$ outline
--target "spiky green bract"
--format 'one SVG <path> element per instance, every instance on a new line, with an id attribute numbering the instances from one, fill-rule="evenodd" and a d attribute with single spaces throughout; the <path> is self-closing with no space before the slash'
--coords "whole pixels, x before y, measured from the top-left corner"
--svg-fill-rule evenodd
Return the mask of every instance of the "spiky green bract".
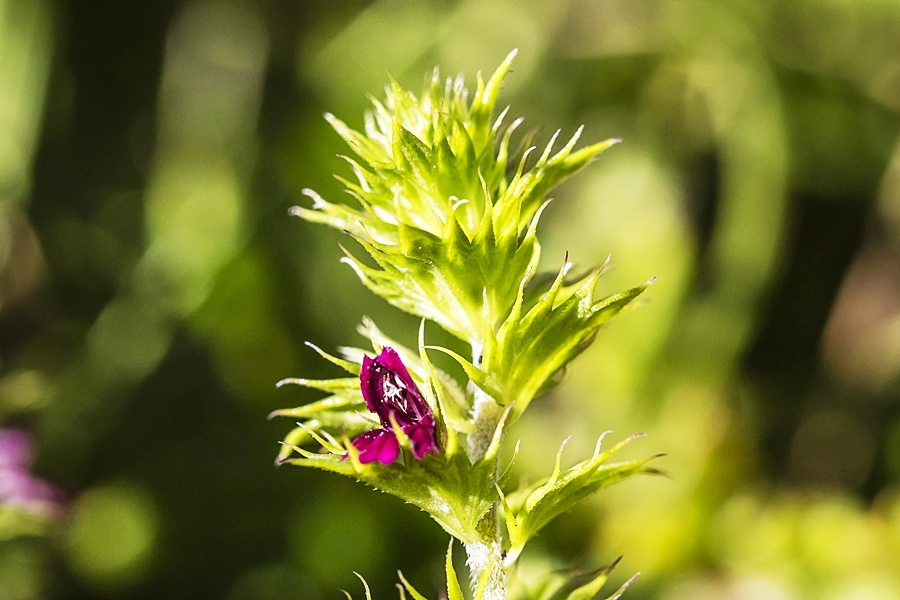
<path id="1" fill-rule="evenodd" d="M 349 476 L 380 490 L 389 493 L 417 506 L 428 513 L 450 534 L 466 543 L 473 543 L 478 537 L 477 525 L 491 507 L 493 498 L 488 490 L 491 486 L 492 463 L 471 465 L 459 446 L 448 446 L 440 456 L 429 455 L 418 461 L 407 460 L 402 463 L 398 461 L 386 466 L 376 462 L 363 465 L 358 460 L 358 453 L 351 444 L 345 443 L 336 451 L 324 446 L 326 453 L 318 454 L 294 448 L 303 458 L 286 458 L 283 463 L 317 468 Z M 408 451 L 409 441 L 404 439 L 400 445 Z M 345 460 L 343 454 L 350 454 Z"/>
<path id="2" fill-rule="evenodd" d="M 461 339 L 480 347 L 485 335 L 485 322 L 491 318 L 503 318 L 514 301 L 520 283 L 538 262 L 540 248 L 534 234 L 542 203 L 551 189 L 618 140 L 608 140 L 573 152 L 581 128 L 557 154 L 552 154 L 556 134 L 532 168 L 525 170 L 529 149 L 523 155 L 512 178 L 507 176 L 510 137 L 522 119 L 502 129 L 503 113 L 493 121 L 493 113 L 502 82 L 516 53 L 512 52 L 485 84 L 479 73 L 471 103 L 461 78 L 443 84 L 436 69 L 419 99 L 392 80 L 384 104 L 372 98 L 374 110 L 366 114 L 364 133 L 355 131 L 330 114 L 326 117 L 362 162 L 347 157 L 357 181 L 342 180 L 360 208 L 330 203 L 308 189 L 304 192 L 315 200 L 311 209 L 296 207 L 291 212 L 310 221 L 325 223 L 350 233 L 378 264 L 372 268 L 348 252 L 345 258 L 368 288 L 401 309 L 436 322 Z"/>
<path id="3" fill-rule="evenodd" d="M 621 556 L 610 564 L 591 573 L 564 574 L 558 571 L 548 573 L 539 578 L 527 587 L 521 586 L 514 586 L 508 600 L 592 600 L 608 580 L 609 576 L 621 560 Z M 635 574 L 605 600 L 615 600 L 619 598 L 639 574 Z"/>
<path id="4" fill-rule="evenodd" d="M 314 380 L 294 378 L 282 380 L 278 385 L 295 384 L 332 393 L 331 395 L 321 400 L 300 407 L 274 411 L 268 417 L 285 416 L 300 420 L 298 426 L 288 433 L 276 461 L 280 462 L 292 453 L 291 446 L 300 446 L 314 438 L 313 432 L 322 432 L 318 435 L 333 436 L 341 433 L 353 436 L 370 428 L 367 422 L 359 415 L 358 411 L 366 411 L 366 406 L 360 391 L 358 377 L 327 380 Z"/>
<path id="5" fill-rule="evenodd" d="M 487 457 L 474 465 L 470 464 L 452 429 L 448 429 L 447 443 L 440 456 L 427 455 L 421 460 L 410 460 L 409 442 L 397 427 L 405 460 L 386 465 L 376 462 L 363 464 L 358 461 L 358 452 L 347 440 L 335 447 L 322 443 L 325 453 L 313 453 L 298 447 L 292 448 L 303 457 L 283 459 L 283 463 L 317 468 L 349 476 L 378 489 L 396 496 L 426 511 L 450 534 L 466 543 L 471 543 L 478 539 L 478 524 L 490 509 L 496 495 L 491 492 L 494 456 Z"/>
<path id="6" fill-rule="evenodd" d="M 307 419 L 288 435 L 278 462 L 317 468 L 349 476 L 402 499 L 426 511 L 450 534 L 467 544 L 479 539 L 478 525 L 497 498 L 494 483 L 495 464 L 504 427 L 503 420 L 498 424 L 493 441 L 484 457 L 473 464 L 460 446 L 458 422 L 465 423 L 465 399 L 450 378 L 431 365 L 421 348 L 418 355 L 385 337 L 369 320 L 361 329 L 370 339 L 377 354 L 388 342 L 399 354 L 434 413 L 441 441 L 438 455 L 428 454 L 418 461 L 412 457 L 409 439 L 398 426 L 394 428 L 402 450 L 401 459 L 387 466 L 377 461 L 363 465 L 358 459 L 359 453 L 348 438 L 348 429 L 355 427 L 357 432 L 378 425 L 362 416 L 366 410 L 357 378 L 341 378 L 330 380 L 284 380 L 333 393 L 328 398 L 299 408 L 276 411 L 273 415 Z M 350 348 L 343 351 L 350 360 L 328 357 L 334 362 L 356 372 L 363 350 Z M 304 448 L 301 444 L 313 440 L 322 447 L 318 454 Z"/>
<path id="7" fill-rule="evenodd" d="M 451 539 L 446 556 L 447 594 L 445 600 L 465 600 L 464 596 L 455 571 L 452 561 L 452 549 L 453 543 Z M 398 573 L 402 585 L 401 590 L 401 600 L 405 600 L 405 595 L 403 591 L 409 592 L 414 600 L 427 600 L 424 596 L 415 589 L 405 578 L 402 573 Z M 475 591 L 474 600 L 483 600 L 484 596 L 484 590 L 480 588 Z"/>
<path id="8" fill-rule="evenodd" d="M 442 349 L 458 361 L 470 379 L 501 405 L 512 406 L 511 423 L 523 412 L 534 397 L 557 382 L 553 377 L 590 344 L 601 325 L 621 311 L 646 289 L 654 280 L 595 302 L 592 297 L 604 267 L 597 269 L 575 284 L 574 291 L 565 296 L 563 282 L 570 265 L 567 260 L 550 288 L 536 304 L 527 311 L 523 309 L 525 290 L 529 277 L 522 280 L 514 306 L 496 333 L 488 332 L 480 368 L 457 354 Z"/>
<path id="9" fill-rule="evenodd" d="M 522 491 L 517 492 L 507 497 L 501 496 L 510 547 L 506 557 L 510 564 L 515 561 L 527 542 L 555 517 L 569 510 L 577 503 L 596 491 L 640 473 L 656 473 L 645 465 L 659 456 L 653 456 L 638 460 L 606 465 L 609 458 L 638 435 L 626 439 L 605 452 L 600 451 L 603 435 L 599 439 L 592 457 L 571 467 L 565 471 L 561 471 L 561 455 L 568 439 L 563 442 L 557 455 L 554 471 L 548 479 Z"/>
<path id="10" fill-rule="evenodd" d="M 601 569 L 600 574 L 594 579 L 576 589 L 565 598 L 565 600 L 592 600 L 606 582 L 610 572 L 618 562 L 605 569 Z M 636 573 L 618 588 L 613 594 L 606 598 L 606 600 L 618 600 L 624 593 L 627 588 L 636 580 L 640 573 Z"/>
<path id="11" fill-rule="evenodd" d="M 446 600 L 465 600 L 460 584 L 453 566 L 452 555 L 452 551 L 453 543 L 451 538 L 446 557 L 447 591 Z M 398 571 L 398 577 L 401 583 L 397 584 L 400 594 L 400 600 L 406 600 L 406 593 L 409 593 L 413 600 L 427 600 L 427 598 L 416 589 L 405 577 L 402 573 Z M 372 600 L 367 582 L 361 575 L 355 573 L 362 582 L 365 590 L 367 600 Z M 482 600 L 482 595 L 476 594 L 474 600 Z M 342 590 L 345 595 L 351 600 L 352 598 L 348 592 Z"/>
<path id="12" fill-rule="evenodd" d="M 452 557 L 453 541 L 451 539 L 446 556 L 445 564 L 446 568 L 447 584 L 447 600 L 465 600 L 463 593 L 454 568 Z"/>
<path id="13" fill-rule="evenodd" d="M 404 589 L 412 595 L 413 600 L 427 600 L 424 596 L 415 589 L 406 579 L 401 572 L 398 571 L 398 576 L 401 581 L 401 585 L 397 585 L 400 590 L 401 599 L 405 600 L 405 596 Z"/>

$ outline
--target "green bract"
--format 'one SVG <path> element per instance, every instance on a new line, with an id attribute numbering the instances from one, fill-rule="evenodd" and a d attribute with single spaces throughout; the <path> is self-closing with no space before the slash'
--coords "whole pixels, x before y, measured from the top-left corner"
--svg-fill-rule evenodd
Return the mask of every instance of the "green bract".
<path id="1" fill-rule="evenodd" d="M 564 441 L 558 452 L 554 470 L 550 477 L 525 490 L 517 492 L 509 497 L 500 496 L 504 508 L 510 548 L 506 560 L 513 562 L 529 540 L 552 519 L 570 509 L 578 502 L 594 492 L 641 472 L 652 472 L 645 467 L 654 457 L 621 463 L 607 464 L 608 459 L 636 436 L 624 440 L 606 452 L 599 452 L 604 435 L 599 438 L 592 457 L 562 472 L 560 463 L 563 449 L 569 439 Z"/>
<path id="2" fill-rule="evenodd" d="M 525 151 L 511 176 L 508 167 L 510 138 L 522 119 L 502 128 L 505 111 L 494 121 L 492 116 L 503 79 L 515 54 L 514 50 L 485 84 L 479 74 L 476 91 L 470 103 L 461 78 L 443 84 L 436 69 L 419 99 L 392 81 L 383 103 L 372 98 L 374 109 L 366 114 L 364 133 L 355 131 L 331 115 L 325 116 L 362 162 L 349 158 L 356 181 L 341 179 L 358 202 L 358 207 L 329 203 L 310 190 L 304 192 L 314 199 L 312 210 L 296 206 L 292 212 L 310 221 L 325 223 L 352 234 L 379 266 L 371 268 L 348 252 L 346 259 L 369 289 L 406 311 L 434 321 L 477 348 L 484 344 L 488 328 L 504 317 L 515 301 L 518 288 L 537 265 L 541 249 L 534 235 L 540 208 L 551 189 L 618 140 L 608 140 L 573 152 L 581 128 L 558 153 L 552 154 L 556 134 L 532 168 L 525 169 L 532 147 Z"/>
<path id="3" fill-rule="evenodd" d="M 453 356 L 461 365 L 470 379 L 501 405 L 513 406 L 513 418 L 521 414 L 536 395 L 553 385 L 553 376 L 587 347 L 602 324 L 622 310 L 649 286 L 652 281 L 595 302 L 593 293 L 603 269 L 597 269 L 578 283 L 575 290 L 566 296 L 562 292 L 563 280 L 570 265 L 567 260 L 551 287 L 531 309 L 523 311 L 524 289 L 530 278 L 530 273 L 523 279 L 514 305 L 495 335 L 492 329 L 488 331 L 480 368 L 455 353 L 438 348 Z"/>
<path id="4" fill-rule="evenodd" d="M 592 600 L 599 592 L 622 557 L 611 564 L 586 574 L 577 574 L 567 577 L 557 572 L 552 572 L 540 578 L 529 587 L 520 586 L 510 592 L 509 600 Z M 452 541 L 446 555 L 445 565 L 447 580 L 447 589 L 446 600 L 465 600 L 452 560 Z M 401 600 L 407 600 L 407 592 L 413 600 L 426 600 L 428 599 L 409 583 L 402 573 L 397 572 L 401 583 L 397 585 Z M 617 600 L 640 574 L 635 574 L 605 600 Z M 366 600 L 373 600 L 368 584 L 362 576 L 356 573 L 364 587 Z M 476 588 L 473 600 L 484 600 L 484 587 L 479 585 Z M 349 600 L 354 600 L 349 592 L 341 590 Z"/>

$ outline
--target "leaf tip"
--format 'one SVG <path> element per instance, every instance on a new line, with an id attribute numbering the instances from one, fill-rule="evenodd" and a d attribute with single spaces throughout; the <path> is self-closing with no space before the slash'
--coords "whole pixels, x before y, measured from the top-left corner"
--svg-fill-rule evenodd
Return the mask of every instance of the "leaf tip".
<path id="1" fill-rule="evenodd" d="M 299 378 L 286 378 L 277 382 L 275 385 L 276 388 L 280 388 L 286 385 L 291 385 L 289 384 L 298 385 L 303 385 L 303 380 Z"/>

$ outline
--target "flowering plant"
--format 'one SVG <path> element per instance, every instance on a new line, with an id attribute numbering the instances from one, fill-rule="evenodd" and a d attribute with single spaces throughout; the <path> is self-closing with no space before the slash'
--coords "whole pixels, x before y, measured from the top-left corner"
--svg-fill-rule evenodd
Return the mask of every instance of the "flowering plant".
<path id="1" fill-rule="evenodd" d="M 466 547 L 473 596 L 477 600 L 503 600 L 510 597 L 588 599 L 600 591 L 614 564 L 583 580 L 547 576 L 538 595 L 511 589 L 508 575 L 528 541 L 554 518 L 595 491 L 639 473 L 656 472 L 647 465 L 654 457 L 612 464 L 609 459 L 633 437 L 602 451 L 602 435 L 591 457 L 566 470 L 561 469 L 562 442 L 552 474 L 526 489 L 506 493 L 498 456 L 508 429 L 538 395 L 554 385 L 565 366 L 589 345 L 603 323 L 630 305 L 650 282 L 597 301 L 592 297 L 603 267 L 572 281 L 568 256 L 555 277 L 536 277 L 541 248 L 535 232 L 550 189 L 619 140 L 613 139 L 575 150 L 581 128 L 554 154 L 557 131 L 538 159 L 530 161 L 531 147 L 514 163 L 510 151 L 511 136 L 522 120 L 503 126 L 507 110 L 492 118 L 502 82 L 515 55 L 513 51 L 486 82 L 479 76 L 471 101 L 461 78 L 442 81 L 436 69 L 419 98 L 390 81 L 384 102 L 372 99 L 374 109 L 366 114 L 364 132 L 355 131 L 330 114 L 325 116 L 358 157 L 347 158 L 356 179 L 342 180 L 359 207 L 330 203 L 308 190 L 312 208 L 293 207 L 292 214 L 346 231 L 375 263 L 371 265 L 345 249 L 345 259 L 368 288 L 399 308 L 422 318 L 417 349 L 406 348 L 385 336 L 369 319 L 359 331 L 370 340 L 373 352 L 349 347 L 339 358 L 312 346 L 321 356 L 346 370 L 350 376 L 331 380 L 285 379 L 279 385 L 291 383 L 322 390 L 328 397 L 308 405 L 272 413 L 300 420 L 285 439 L 277 461 L 345 474 L 420 507 Z M 472 347 L 471 359 L 425 342 L 425 321 L 433 321 Z M 431 362 L 428 351 L 447 353 L 460 364 L 468 379 L 464 387 Z M 448 600 L 463 600 L 463 593 L 452 564 L 452 541 L 446 562 Z M 401 576 L 402 588 L 417 600 L 424 598 Z M 317 442 L 319 452 L 304 446 Z"/>

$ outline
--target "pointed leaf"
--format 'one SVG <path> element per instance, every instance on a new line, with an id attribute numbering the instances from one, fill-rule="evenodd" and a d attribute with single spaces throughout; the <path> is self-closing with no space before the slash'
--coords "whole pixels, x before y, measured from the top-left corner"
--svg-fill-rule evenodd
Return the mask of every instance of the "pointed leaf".
<path id="1" fill-rule="evenodd" d="M 403 572 L 398 571 L 398 575 L 404 588 L 410 593 L 414 600 L 427 600 L 424 596 L 417 591 L 405 578 L 402 573 Z"/>
<path id="2" fill-rule="evenodd" d="M 507 506 L 517 507 L 514 517 L 515 525 L 508 529 L 512 551 L 519 552 L 526 542 L 555 517 L 569 510 L 576 504 L 596 491 L 640 473 L 651 473 L 656 472 L 646 468 L 647 463 L 659 457 L 655 456 L 633 461 L 606 465 L 607 460 L 635 436 L 620 443 L 607 452 L 599 453 L 599 447 L 591 458 L 575 465 L 563 472 L 559 472 L 559 454 L 557 458 L 557 467 L 552 475 L 547 481 L 520 494 L 520 499 L 507 499 Z"/>
<path id="3" fill-rule="evenodd" d="M 634 575 L 621 586 L 613 595 L 609 596 L 606 600 L 618 600 L 623 594 L 628 587 L 640 576 L 640 571 Z"/>
<path id="4" fill-rule="evenodd" d="M 451 538 L 446 557 L 446 568 L 448 592 L 448 600 L 464 600 L 464 596 L 453 565 L 452 556 L 453 541 Z"/>
<path id="5" fill-rule="evenodd" d="M 567 600 L 592 600 L 607 581 L 610 574 L 620 562 L 621 556 L 611 564 L 605 567 L 600 569 L 595 573 L 593 578 L 585 584 L 577 588 L 568 595 Z"/>

